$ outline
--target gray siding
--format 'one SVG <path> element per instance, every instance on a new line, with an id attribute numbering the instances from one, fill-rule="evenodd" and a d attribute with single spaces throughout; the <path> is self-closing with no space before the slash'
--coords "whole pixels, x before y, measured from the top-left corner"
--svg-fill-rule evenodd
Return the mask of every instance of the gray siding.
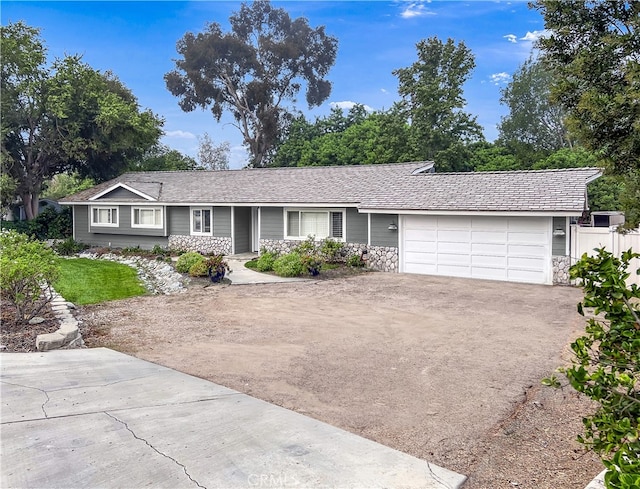
<path id="1" fill-rule="evenodd" d="M 157 245 L 164 247 L 168 246 L 168 239 L 163 236 L 145 236 L 125 234 L 92 233 L 88 231 L 89 225 L 89 206 L 74 206 L 74 222 L 75 240 L 93 246 L 100 246 L 116 248 L 132 247 L 139 246 L 145 249 L 150 249 Z"/>
<path id="2" fill-rule="evenodd" d="M 351 243 L 361 243 L 366 244 L 368 240 L 368 214 L 360 214 L 355 208 L 346 208 L 346 242 Z"/>
<path id="3" fill-rule="evenodd" d="M 284 211 L 282 207 L 262 207 L 261 210 L 260 224 L 261 234 L 260 239 L 280 240 L 284 239 Z"/>
<path id="4" fill-rule="evenodd" d="M 399 230 L 389 230 L 388 227 L 393 222 L 398 224 L 398 215 L 392 214 L 371 214 L 371 246 L 398 247 L 398 239 Z"/>
<path id="5" fill-rule="evenodd" d="M 251 251 L 251 207 L 234 207 L 234 253 L 243 253 Z"/>
<path id="6" fill-rule="evenodd" d="M 231 207 L 213 207 L 213 237 L 231 237 Z"/>
<path id="7" fill-rule="evenodd" d="M 169 207 L 167 210 L 167 227 L 169 235 L 181 235 L 186 236 L 190 235 L 190 211 L 189 207 Z"/>
<path id="8" fill-rule="evenodd" d="M 561 229 L 565 232 L 565 236 L 552 236 L 552 256 L 566 256 L 566 242 L 568 234 L 568 230 L 566 228 L 566 217 L 553 217 L 553 230 Z"/>
<path id="9" fill-rule="evenodd" d="M 165 231 L 162 229 L 132 228 L 131 223 L 132 218 L 131 211 L 132 206 L 126 205 L 118 206 L 118 227 L 113 227 L 91 226 L 90 232 L 98 234 L 123 235 L 148 236 L 165 236 Z"/>
<path id="10" fill-rule="evenodd" d="M 124 188 L 119 187 L 101 197 L 95 202 L 98 203 L 103 199 L 116 200 L 138 200 L 148 202 L 148 200 Z"/>

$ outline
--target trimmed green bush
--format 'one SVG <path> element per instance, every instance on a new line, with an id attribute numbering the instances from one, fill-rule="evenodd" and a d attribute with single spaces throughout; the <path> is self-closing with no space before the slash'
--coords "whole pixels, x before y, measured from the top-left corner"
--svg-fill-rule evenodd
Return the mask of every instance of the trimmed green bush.
<path id="1" fill-rule="evenodd" d="M 1 231 L 0 236 L 0 290 L 3 297 L 16 307 L 17 313 L 17 321 L 26 322 L 37 315 L 51 299 L 50 289 L 43 294 L 43 288 L 48 289 L 59 274 L 59 266 L 55 253 L 42 242 L 34 240 L 23 234 L 12 231 Z"/>
<path id="2" fill-rule="evenodd" d="M 285 277 L 296 277 L 302 275 L 305 269 L 300 253 L 294 252 L 288 254 L 281 256 L 274 261 L 273 266 L 273 270 L 277 275 Z"/>
<path id="3" fill-rule="evenodd" d="M 199 253 L 195 252 L 188 252 L 181 255 L 178 259 L 176 263 L 176 270 L 181 273 L 188 273 L 190 270 L 196 263 L 205 261 L 205 257 Z"/>
<path id="4" fill-rule="evenodd" d="M 54 251 L 58 254 L 64 256 L 73 255 L 82 251 L 88 248 L 88 246 L 82 243 L 75 241 L 71 236 L 63 241 L 56 243 L 53 247 Z"/>
<path id="5" fill-rule="evenodd" d="M 193 277 L 204 277 L 208 275 L 209 264 L 207 260 L 203 259 L 203 260 L 195 262 L 188 270 L 189 275 Z"/>
<path id="6" fill-rule="evenodd" d="M 326 262 L 336 263 L 344 261 L 344 244 L 335 240 L 331 238 L 327 238 L 321 242 L 319 251 L 321 255 Z"/>
<path id="7" fill-rule="evenodd" d="M 273 270 L 274 263 L 278 256 L 275 252 L 263 252 L 258 259 L 256 265 L 256 269 L 261 272 L 267 272 Z"/>

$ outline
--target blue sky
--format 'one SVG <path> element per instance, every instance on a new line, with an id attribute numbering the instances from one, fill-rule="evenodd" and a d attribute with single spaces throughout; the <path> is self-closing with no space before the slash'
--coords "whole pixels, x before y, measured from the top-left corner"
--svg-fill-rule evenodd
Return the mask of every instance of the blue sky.
<path id="1" fill-rule="evenodd" d="M 493 141 L 497 135 L 496 125 L 507 110 L 499 104 L 500 92 L 520 64 L 531 54 L 532 42 L 544 29 L 541 14 L 528 8 L 526 1 L 320 1 L 273 1 L 273 6 L 285 8 L 292 17 L 305 16 L 312 27 L 324 25 L 328 34 L 338 37 L 338 53 L 336 62 L 328 77 L 334 86 L 330 98 L 321 106 L 309 111 L 303 102 L 297 106 L 311 119 L 328 114 L 332 106 L 348 107 L 356 102 L 376 110 L 389 108 L 398 99 L 396 78 L 392 74 L 392 70 L 410 66 L 417 58 L 415 45 L 420 40 L 435 36 L 444 41 L 448 38 L 464 42 L 475 54 L 476 68 L 465 88 L 466 110 L 477 117 L 488 140 Z M 176 41 L 188 31 L 201 32 L 207 22 L 218 22 L 228 31 L 228 18 L 241 5 L 238 1 L 146 2 L 60 2 L 12 1 L 2 0 L 1 24 L 23 20 L 30 26 L 39 27 L 51 58 L 71 54 L 82 54 L 85 62 L 102 71 L 111 70 L 134 92 L 142 108 L 149 108 L 165 119 L 163 143 L 194 157 L 197 151 L 197 137 L 207 132 L 217 144 L 228 140 L 232 146 L 231 168 L 243 167 L 247 159 L 240 134 L 228 117 L 217 123 L 209 111 L 182 112 L 175 97 L 166 90 L 163 75 L 174 68 Z"/>

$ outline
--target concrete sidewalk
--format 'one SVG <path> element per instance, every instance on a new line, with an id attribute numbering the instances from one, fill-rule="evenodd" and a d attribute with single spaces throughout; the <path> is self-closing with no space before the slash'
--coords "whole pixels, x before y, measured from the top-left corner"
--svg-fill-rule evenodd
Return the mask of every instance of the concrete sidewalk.
<path id="1" fill-rule="evenodd" d="M 1 488 L 136 488 L 141 487 L 194 488 L 294 487 L 303 488 L 459 488 L 465 480 L 463 476 L 323 423 L 201 379 L 103 348 L 37 353 L 0 353 L 2 398 L 1 423 Z"/>

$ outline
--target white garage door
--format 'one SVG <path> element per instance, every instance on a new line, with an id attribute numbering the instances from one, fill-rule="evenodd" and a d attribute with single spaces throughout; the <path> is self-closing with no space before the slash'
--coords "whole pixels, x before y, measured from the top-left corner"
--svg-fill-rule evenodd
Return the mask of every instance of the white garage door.
<path id="1" fill-rule="evenodd" d="M 551 283 L 551 253 L 550 240 L 551 217 L 518 217 L 414 216 L 402 216 L 401 272 L 476 278 L 531 283 Z"/>

